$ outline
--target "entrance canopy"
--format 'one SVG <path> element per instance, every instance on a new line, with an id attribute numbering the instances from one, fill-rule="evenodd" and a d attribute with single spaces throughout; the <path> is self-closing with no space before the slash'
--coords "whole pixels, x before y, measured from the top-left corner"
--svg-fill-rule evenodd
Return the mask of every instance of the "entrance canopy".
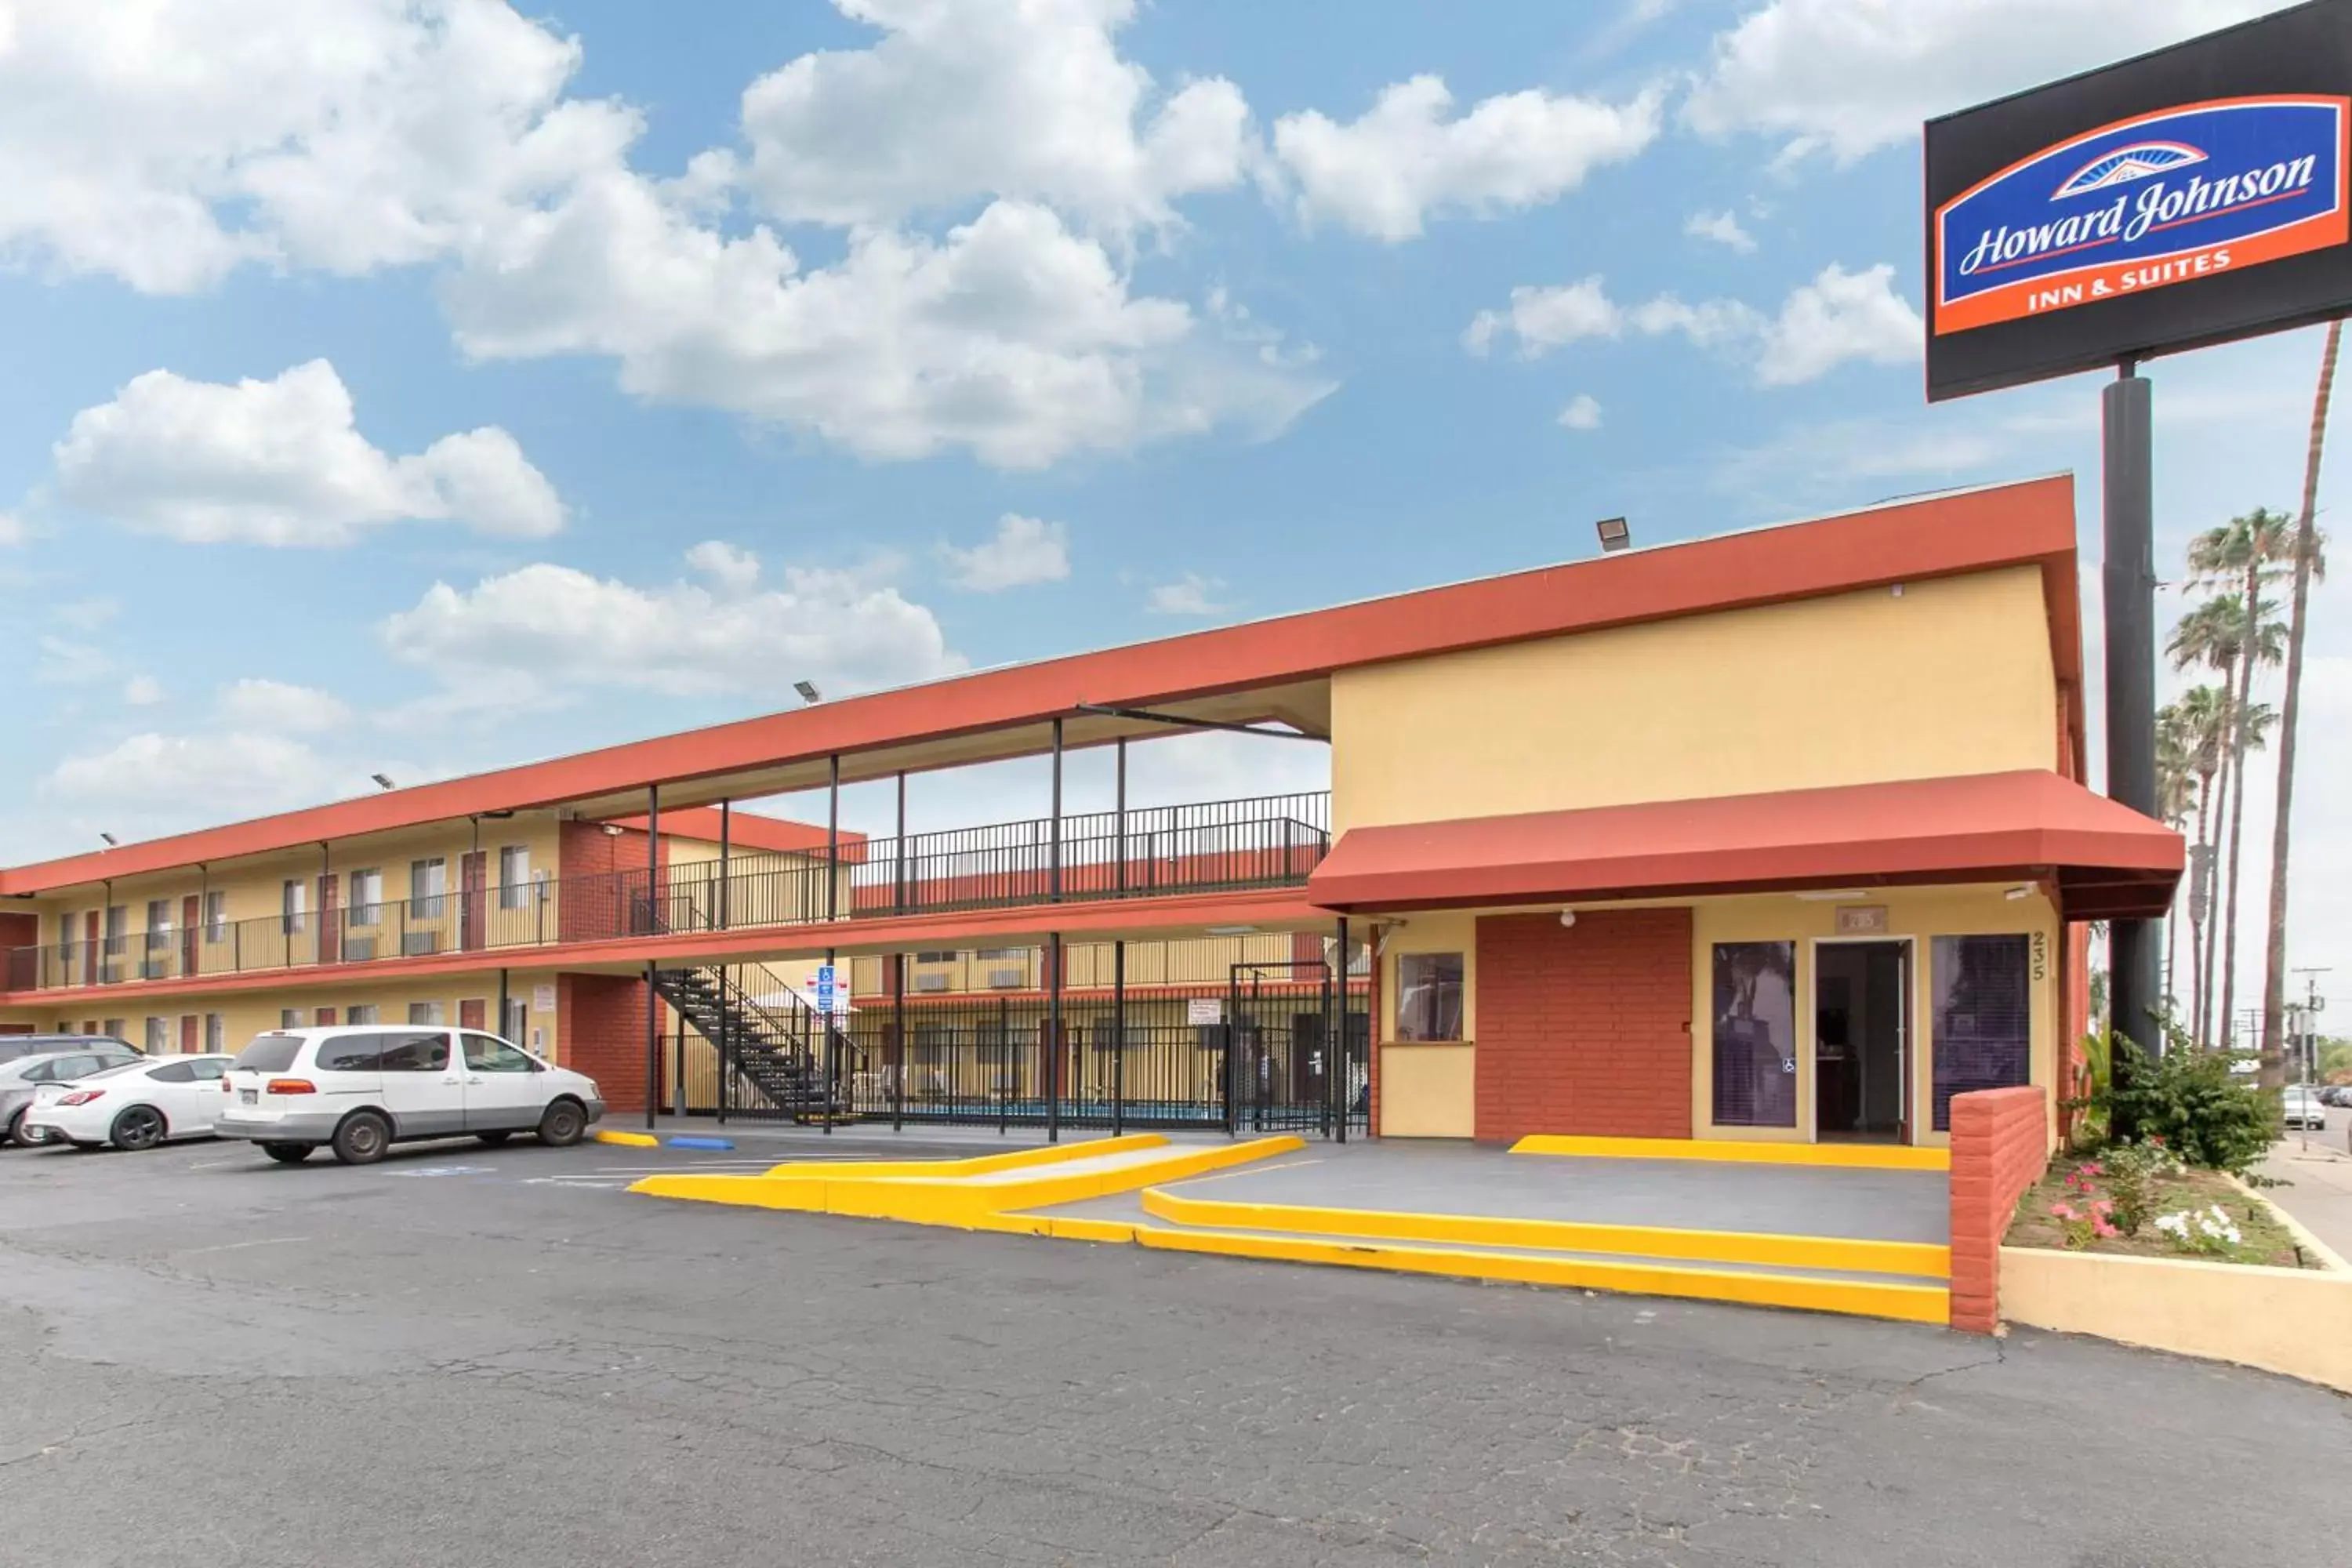
<path id="1" fill-rule="evenodd" d="M 1703 893 L 2050 879 L 2068 919 L 2147 918 L 2165 914 L 2185 858 L 2179 834 L 2051 772 L 2014 772 L 1349 829 L 1307 880 L 1309 899 L 1320 908 L 1354 912 L 1647 898 Z"/>

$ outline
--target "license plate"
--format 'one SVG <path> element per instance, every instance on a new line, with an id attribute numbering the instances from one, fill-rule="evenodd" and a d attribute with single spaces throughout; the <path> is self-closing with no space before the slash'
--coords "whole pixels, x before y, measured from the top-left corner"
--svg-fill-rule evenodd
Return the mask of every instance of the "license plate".
<path id="1" fill-rule="evenodd" d="M 254 1105 L 257 1103 L 258 1096 L 258 1091 L 254 1089 L 241 1089 L 239 1093 L 240 1103 L 246 1105 Z"/>

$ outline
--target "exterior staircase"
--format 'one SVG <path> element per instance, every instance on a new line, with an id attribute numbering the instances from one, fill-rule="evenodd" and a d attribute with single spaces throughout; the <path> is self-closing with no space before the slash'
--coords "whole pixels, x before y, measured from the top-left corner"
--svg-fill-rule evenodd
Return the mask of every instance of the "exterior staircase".
<path id="1" fill-rule="evenodd" d="M 768 1110 L 805 1124 L 854 1121 L 854 1114 L 838 1092 L 838 1077 L 850 1059 L 847 1041 L 835 1037 L 835 1083 L 826 1082 L 824 1047 L 829 1022 L 780 984 L 763 999 L 756 999 L 719 966 L 656 971 L 656 991 L 716 1048 L 722 1079 L 729 1078 Z"/>

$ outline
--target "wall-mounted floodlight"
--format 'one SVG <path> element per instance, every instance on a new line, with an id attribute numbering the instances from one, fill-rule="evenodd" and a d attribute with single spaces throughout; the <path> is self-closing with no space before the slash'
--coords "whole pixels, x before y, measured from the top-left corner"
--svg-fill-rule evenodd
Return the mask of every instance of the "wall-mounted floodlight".
<path id="1" fill-rule="evenodd" d="M 1617 517 L 1599 521 L 1595 525 L 1601 549 L 1608 553 L 1628 549 L 1631 545 L 1630 524 L 1625 517 Z"/>
<path id="2" fill-rule="evenodd" d="M 814 704 L 821 700 L 821 695 L 817 687 L 811 681 L 803 679 L 793 682 L 793 689 L 804 703 Z"/>
<path id="3" fill-rule="evenodd" d="M 396 787 L 394 782 L 389 776 L 382 773 L 374 773 L 370 775 L 373 781 L 379 788 L 389 791 Z"/>
<path id="4" fill-rule="evenodd" d="M 117 847 L 119 841 L 112 834 L 101 831 L 99 836 L 107 847 Z"/>
<path id="5" fill-rule="evenodd" d="M 2021 884 L 2007 889 L 2004 893 L 2004 899 L 2013 901 L 2024 900 L 2032 895 L 2035 889 L 2032 884 Z"/>

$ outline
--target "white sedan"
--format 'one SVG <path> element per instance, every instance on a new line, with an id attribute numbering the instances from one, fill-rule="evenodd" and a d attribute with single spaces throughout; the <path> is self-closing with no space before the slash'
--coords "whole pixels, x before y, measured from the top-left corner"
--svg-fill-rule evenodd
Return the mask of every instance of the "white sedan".
<path id="1" fill-rule="evenodd" d="M 65 1083 L 42 1084 L 25 1115 L 25 1129 L 50 1145 L 66 1142 L 85 1150 L 109 1144 L 125 1151 L 147 1150 L 171 1139 L 212 1136 L 225 1100 L 220 1082 L 233 1058 L 223 1054 L 143 1058 Z"/>

